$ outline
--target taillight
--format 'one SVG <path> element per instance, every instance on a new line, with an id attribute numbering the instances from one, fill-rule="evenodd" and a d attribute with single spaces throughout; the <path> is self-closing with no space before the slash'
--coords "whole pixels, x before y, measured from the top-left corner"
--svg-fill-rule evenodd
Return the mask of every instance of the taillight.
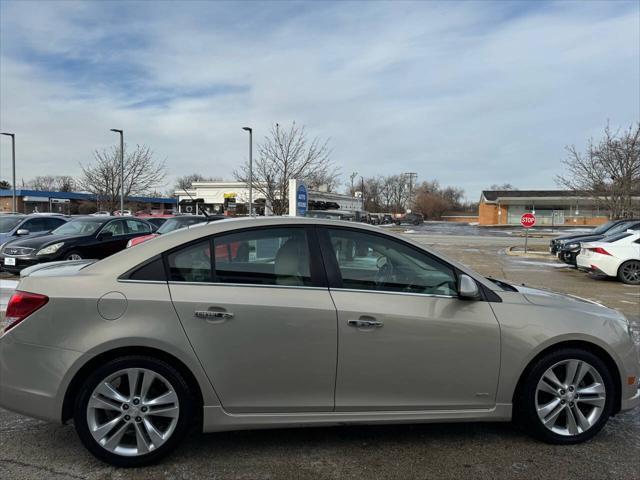
<path id="1" fill-rule="evenodd" d="M 611 254 L 603 248 L 601 247 L 597 247 L 595 248 L 589 249 L 596 253 L 600 253 L 599 254 L 611 256 Z"/>
<path id="2" fill-rule="evenodd" d="M 20 291 L 16 291 L 11 297 L 8 303 L 3 324 L 5 333 L 18 324 L 23 320 L 43 306 L 48 302 L 49 298 L 44 295 Z"/>

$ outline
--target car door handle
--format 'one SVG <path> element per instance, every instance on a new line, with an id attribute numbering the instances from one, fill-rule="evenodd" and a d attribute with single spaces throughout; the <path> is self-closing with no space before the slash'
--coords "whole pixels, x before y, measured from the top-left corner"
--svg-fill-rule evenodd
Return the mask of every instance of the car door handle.
<path id="1" fill-rule="evenodd" d="M 232 312 L 204 310 L 206 311 L 199 310 L 194 312 L 194 316 L 200 318 L 208 320 L 226 320 L 231 319 L 235 316 Z"/>
<path id="2" fill-rule="evenodd" d="M 348 321 L 348 326 L 360 328 L 380 328 L 383 326 L 383 322 L 373 319 L 353 319 Z"/>

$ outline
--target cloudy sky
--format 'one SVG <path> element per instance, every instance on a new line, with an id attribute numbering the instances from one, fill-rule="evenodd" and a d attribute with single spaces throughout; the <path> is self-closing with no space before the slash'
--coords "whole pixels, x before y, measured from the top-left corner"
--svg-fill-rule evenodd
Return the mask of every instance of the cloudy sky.
<path id="1" fill-rule="evenodd" d="M 521 188 L 553 188 L 565 144 L 583 145 L 590 136 L 597 136 L 608 119 L 613 126 L 627 126 L 640 120 L 640 5 L 639 1 L 539 2 L 514 1 L 378 2 L 113 2 L 1 1 L 0 6 L 0 129 L 17 133 L 18 179 L 44 173 L 78 175 L 80 162 L 90 162 L 93 149 L 114 145 L 116 138 L 109 128 L 124 128 L 128 142 L 149 144 L 159 159 L 166 159 L 171 179 L 191 171 L 230 179 L 232 170 L 247 158 L 247 137 L 241 126 L 252 125 L 259 140 L 275 122 L 304 124 L 311 135 L 330 138 L 333 154 L 346 178 L 353 170 L 364 176 L 415 171 L 420 178 L 463 187 L 471 200 L 492 183 L 509 182 Z M 1 137 L 0 177 L 10 179 L 10 139 Z"/>

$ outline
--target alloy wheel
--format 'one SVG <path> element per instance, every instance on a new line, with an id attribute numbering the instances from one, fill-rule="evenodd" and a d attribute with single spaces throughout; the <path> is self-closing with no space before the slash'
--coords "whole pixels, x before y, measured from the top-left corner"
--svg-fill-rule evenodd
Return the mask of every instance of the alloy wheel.
<path id="1" fill-rule="evenodd" d="M 105 449 L 118 455 L 127 456 L 137 456 L 146 454 L 157 449 L 171 437 L 177 425 L 180 410 L 178 396 L 173 386 L 161 375 L 148 369 L 136 368 L 129 368 L 112 374 L 99 383 L 92 393 L 87 406 L 87 423 L 94 440 Z"/>
<path id="2" fill-rule="evenodd" d="M 73 261 L 78 260 L 82 260 L 82 258 L 79 254 L 73 253 L 67 257 L 67 259 Z"/>
<path id="3" fill-rule="evenodd" d="M 535 405 L 539 419 L 546 428 L 557 434 L 564 436 L 576 436 L 589 430 L 601 417 L 606 401 L 606 389 L 601 375 L 595 368 L 584 360 L 568 359 L 559 362 L 547 369 L 538 382 L 535 394 Z"/>
<path id="4" fill-rule="evenodd" d="M 624 264 L 621 268 L 620 273 L 623 281 L 630 284 L 635 284 L 640 283 L 640 262 L 631 261 Z"/>

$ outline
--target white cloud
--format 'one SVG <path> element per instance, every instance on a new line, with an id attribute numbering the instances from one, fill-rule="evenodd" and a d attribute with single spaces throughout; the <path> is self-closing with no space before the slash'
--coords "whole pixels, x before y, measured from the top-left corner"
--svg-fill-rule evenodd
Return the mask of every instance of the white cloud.
<path id="1" fill-rule="evenodd" d="M 160 158 L 167 158 L 171 176 L 197 171 L 226 178 L 246 156 L 246 134 L 239 129 L 250 124 L 261 137 L 274 121 L 306 123 L 309 133 L 331 138 L 334 155 L 346 174 L 355 170 L 366 176 L 415 170 L 423 178 L 464 187 L 471 199 L 491 183 L 510 182 L 522 188 L 551 188 L 565 144 L 583 144 L 590 135 L 597 135 L 607 120 L 622 127 L 640 119 L 639 81 L 640 35 L 638 3 L 538 4 L 465 2 L 293 4 L 275 3 L 90 4 L 84 3 L 3 4 L 0 76 L 0 120 L 2 128 L 17 132 L 19 178 L 45 172 L 78 174 L 78 162 L 90 160 L 91 150 L 116 143 L 108 128 L 124 127 L 129 142 L 150 144 Z M 8 145 L 2 141 L 0 175 L 8 177 Z M 128 108 L 139 102 L 147 107 Z"/>

